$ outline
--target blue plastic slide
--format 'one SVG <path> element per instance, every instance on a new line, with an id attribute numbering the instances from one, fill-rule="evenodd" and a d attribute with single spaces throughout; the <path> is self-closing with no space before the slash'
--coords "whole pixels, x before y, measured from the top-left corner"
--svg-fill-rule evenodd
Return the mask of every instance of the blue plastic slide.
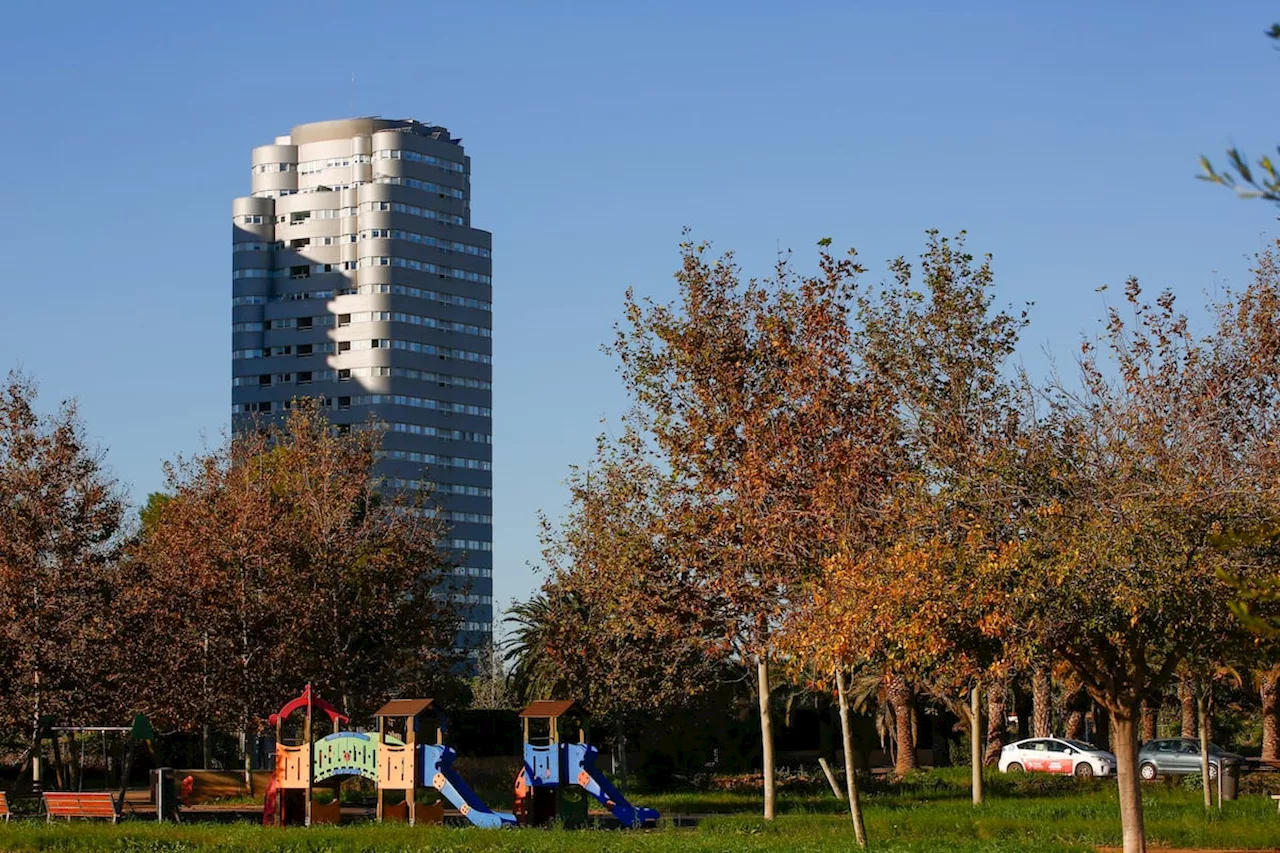
<path id="1" fill-rule="evenodd" d="M 601 803 L 610 810 L 623 826 L 632 828 L 655 824 L 660 815 L 655 809 L 633 806 L 595 765 L 598 749 L 590 744 L 567 744 L 569 778 L 567 782 L 575 782 L 591 794 Z"/>
<path id="2" fill-rule="evenodd" d="M 516 825 L 514 814 L 493 811 L 473 792 L 452 767 L 457 752 L 450 747 L 441 745 L 422 745 L 423 783 L 434 788 L 476 826 L 496 828 L 508 825 Z"/>

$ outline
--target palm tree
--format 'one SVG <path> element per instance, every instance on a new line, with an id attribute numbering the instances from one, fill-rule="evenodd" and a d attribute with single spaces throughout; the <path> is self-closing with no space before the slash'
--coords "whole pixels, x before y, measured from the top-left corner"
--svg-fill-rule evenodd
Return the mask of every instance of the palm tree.
<path id="1" fill-rule="evenodd" d="M 524 601 L 513 604 L 508 610 L 504 622 L 511 629 L 505 644 L 503 659 L 510 669 L 510 684 L 517 698 L 525 703 L 538 699 L 553 698 L 568 698 L 568 683 L 562 663 L 553 653 L 557 627 L 565 618 L 576 618 L 574 614 L 580 609 L 575 596 L 553 593 L 554 599 L 545 590 Z"/>

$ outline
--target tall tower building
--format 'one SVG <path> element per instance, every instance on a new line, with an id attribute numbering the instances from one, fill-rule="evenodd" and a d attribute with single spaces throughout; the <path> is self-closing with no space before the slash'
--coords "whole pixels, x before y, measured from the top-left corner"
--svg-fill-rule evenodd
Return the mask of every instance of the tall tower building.
<path id="1" fill-rule="evenodd" d="M 232 290 L 232 425 L 252 416 L 278 416 L 295 397 L 321 397 L 332 421 L 339 426 L 365 424 L 374 416 L 386 426 L 381 471 L 390 489 L 423 489 L 428 477 L 450 527 L 447 544 L 460 564 L 451 594 L 466 603 L 462 641 L 470 646 L 489 639 L 492 625 L 491 282 L 491 233 L 470 227 L 470 162 L 461 145 L 445 128 L 416 121 L 362 118 L 305 124 L 252 151 L 251 194 L 233 201 Z"/>

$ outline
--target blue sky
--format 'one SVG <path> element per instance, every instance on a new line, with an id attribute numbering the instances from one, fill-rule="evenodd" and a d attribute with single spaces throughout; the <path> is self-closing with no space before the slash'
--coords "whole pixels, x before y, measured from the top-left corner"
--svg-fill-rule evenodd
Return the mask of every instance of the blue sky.
<path id="1" fill-rule="evenodd" d="M 74 395 L 114 471 L 138 501 L 162 484 L 162 461 L 218 441 L 229 420 L 230 199 L 249 190 L 249 150 L 300 123 L 363 113 L 441 122 L 462 137 L 473 160 L 473 223 L 494 233 L 495 551 L 497 598 L 524 596 L 536 585 L 537 511 L 560 512 L 568 465 L 588 460 L 602 419 L 616 417 L 624 403 L 612 365 L 601 352 L 628 286 L 660 298 L 670 296 L 681 226 L 738 254 L 747 271 L 765 273 L 780 246 L 806 260 L 820 236 L 859 249 L 875 280 L 889 257 L 919 251 L 925 229 L 968 230 L 971 250 L 992 253 L 1002 300 L 1036 302 L 1024 350 L 1034 370 L 1050 348 L 1065 362 L 1104 308 L 1096 288 L 1137 274 L 1150 288 L 1171 288 L 1193 304 L 1218 284 L 1245 281 L 1249 257 L 1276 235 L 1276 211 L 1193 180 L 1198 153 L 1218 154 L 1233 141 L 1258 154 L 1280 139 L 1272 103 L 1280 56 L 1260 33 L 1280 15 L 1271 4 L 1114 3 L 493 3 L 380 3 L 22 4 L 8 10 L 0 41 L 0 153 L 9 170 L 0 219 L 7 259 L 0 369 L 20 365 L 39 379 L 47 405 Z"/>

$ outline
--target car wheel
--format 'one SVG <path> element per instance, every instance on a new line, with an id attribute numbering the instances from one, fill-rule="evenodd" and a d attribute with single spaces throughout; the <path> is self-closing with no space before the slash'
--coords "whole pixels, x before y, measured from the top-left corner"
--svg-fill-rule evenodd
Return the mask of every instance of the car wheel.
<path id="1" fill-rule="evenodd" d="M 1009 774 L 1017 774 L 1023 772 L 1024 768 L 1020 763 L 1015 762 L 1008 765 L 1005 772 Z"/>
<path id="2" fill-rule="evenodd" d="M 1074 771 L 1074 775 L 1078 778 L 1087 780 L 1094 778 L 1094 768 L 1087 762 L 1083 761 L 1076 764 Z"/>
<path id="3" fill-rule="evenodd" d="M 1217 765 L 1211 763 L 1209 766 L 1208 776 L 1211 781 L 1216 781 L 1218 774 L 1218 769 Z"/>
<path id="4" fill-rule="evenodd" d="M 1142 764 L 1140 768 L 1140 775 L 1143 781 L 1154 781 L 1157 777 L 1158 774 L 1156 766 L 1152 763 L 1148 762 Z"/>

